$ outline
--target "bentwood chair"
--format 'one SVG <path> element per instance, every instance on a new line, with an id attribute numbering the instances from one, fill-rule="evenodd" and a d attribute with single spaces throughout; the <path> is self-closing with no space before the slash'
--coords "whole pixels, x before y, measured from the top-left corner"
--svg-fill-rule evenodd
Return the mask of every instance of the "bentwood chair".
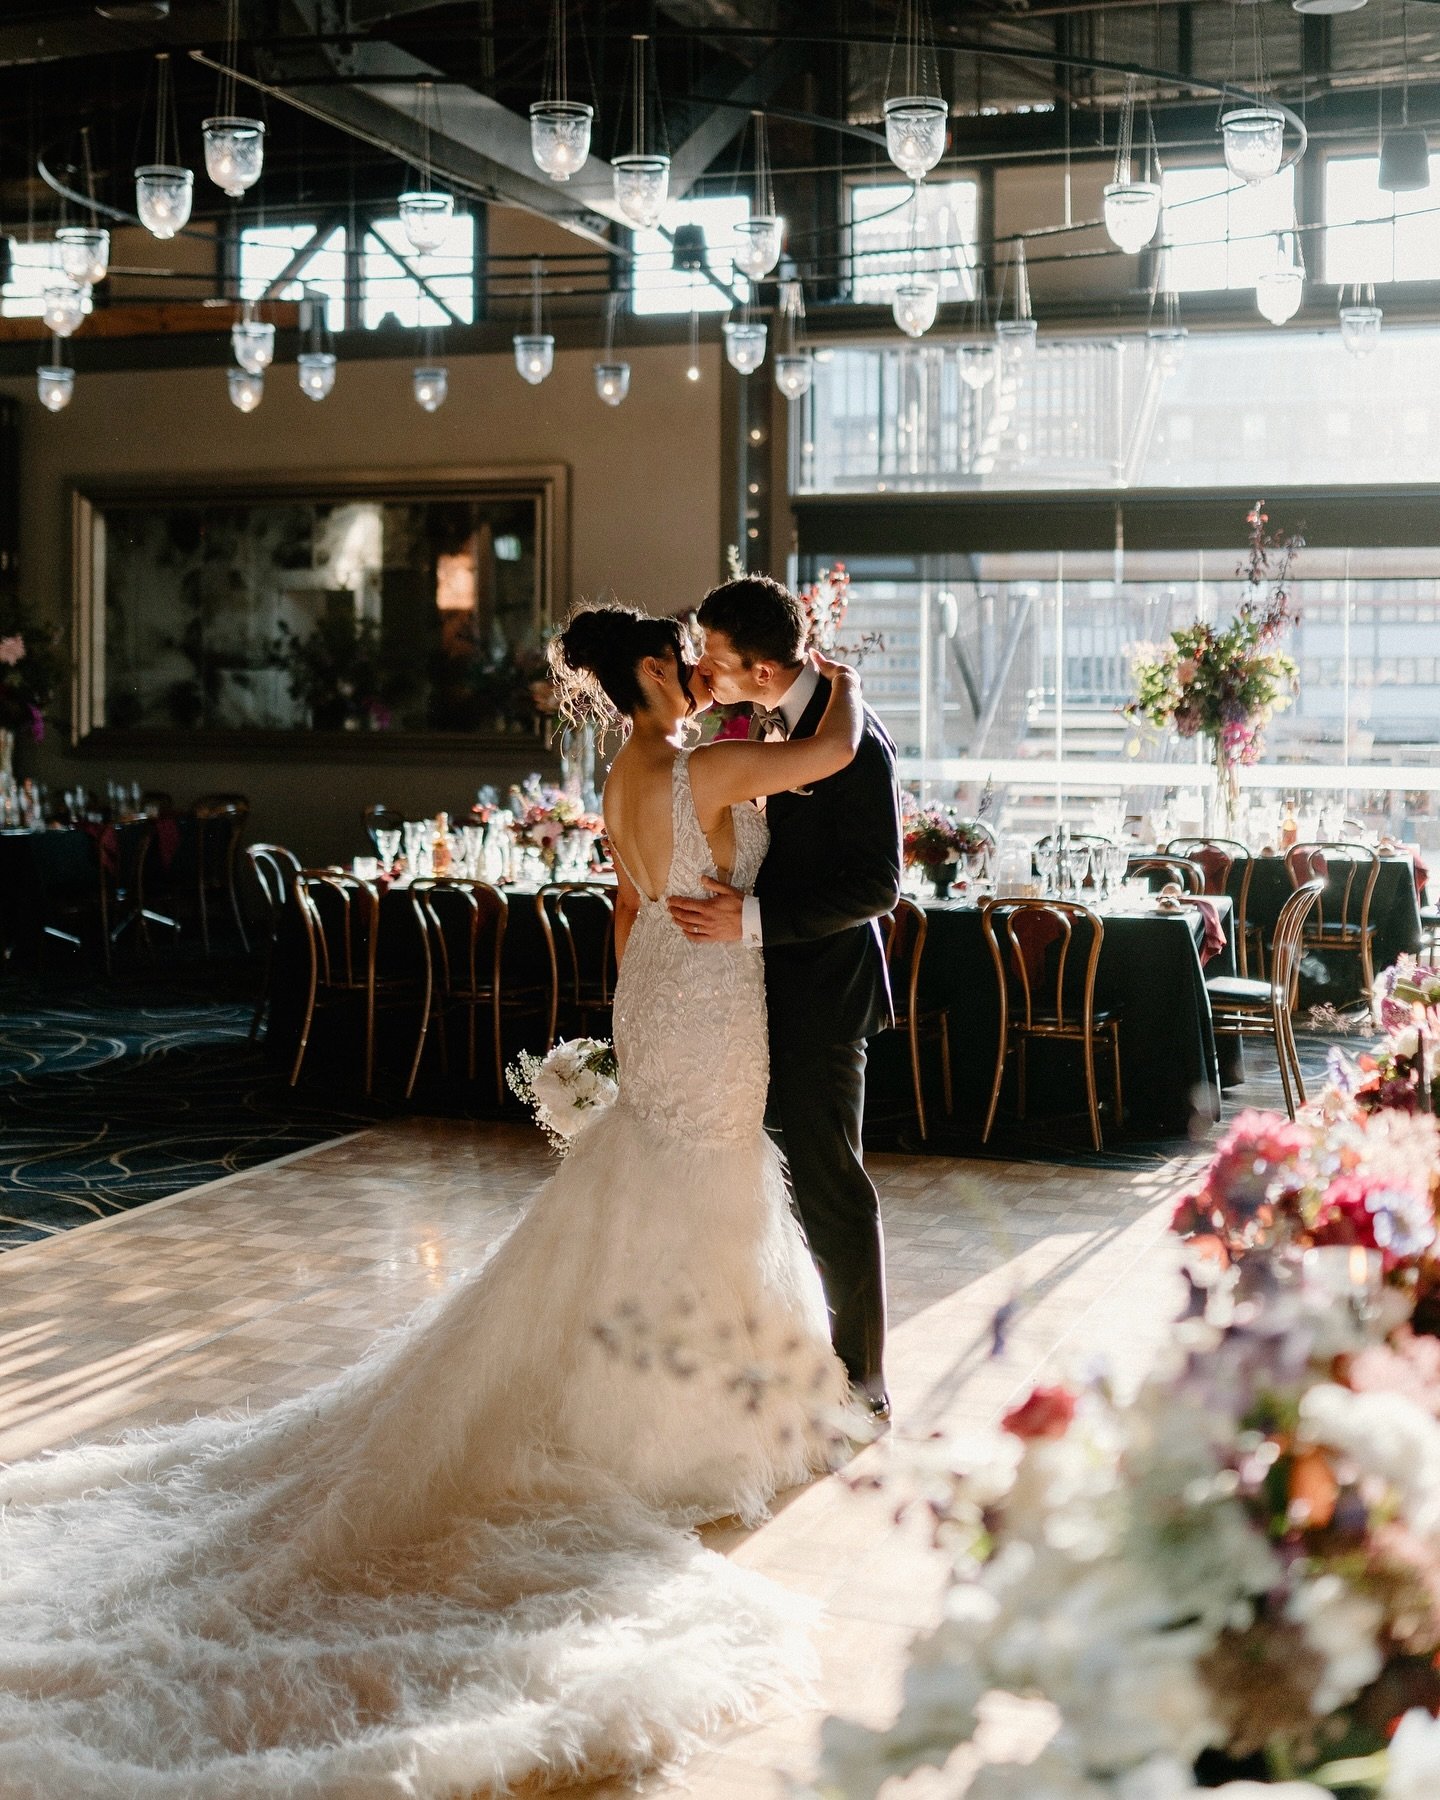
<path id="1" fill-rule="evenodd" d="M 536 894 L 537 915 L 548 958 L 552 996 L 547 1051 L 557 1041 L 562 1011 L 580 1035 L 608 1036 L 611 1030 L 614 984 L 614 892 L 602 883 L 546 883 Z"/>
<path id="2" fill-rule="evenodd" d="M 275 947 L 281 916 L 292 891 L 295 879 L 301 872 L 301 863 L 293 853 L 280 845 L 259 843 L 247 846 L 244 854 L 262 901 L 262 928 L 264 944 L 264 958 L 260 985 L 249 1034 L 250 1040 L 255 1042 L 271 998 Z"/>
<path id="3" fill-rule="evenodd" d="M 1198 895 L 1204 892 L 1204 872 L 1198 864 L 1183 857 L 1168 854 L 1134 859 L 1127 865 L 1127 876 L 1137 878 L 1144 877 L 1152 890 L 1169 883 L 1177 885 L 1183 893 Z"/>
<path id="4" fill-rule="evenodd" d="M 1320 903 L 1327 883 L 1317 876 L 1300 884 L 1282 906 L 1271 946 L 1269 977 L 1265 980 L 1218 976 L 1207 982 L 1216 1035 L 1271 1037 L 1274 1044 L 1287 1111 L 1292 1120 L 1307 1098 L 1293 1030 L 1293 1022 L 1306 920 Z"/>
<path id="5" fill-rule="evenodd" d="M 380 896 L 374 884 L 332 869 L 301 870 L 292 883 L 309 961 L 305 1008 L 289 1084 L 298 1084 L 317 1010 L 325 1005 L 359 1005 L 363 1020 L 364 1093 L 368 1097 L 373 1089 L 378 1013 L 382 1006 L 418 1007 L 419 1021 L 404 1092 L 407 1100 L 414 1091 L 430 1019 L 433 983 L 429 936 L 420 896 L 412 890 L 403 891 L 390 900 L 413 931 L 413 946 L 417 960 L 417 974 L 379 974 Z"/>
<path id="6" fill-rule="evenodd" d="M 1167 855 L 1180 855 L 1199 866 L 1204 874 L 1204 894 L 1215 896 L 1227 895 L 1233 870 L 1239 867 L 1238 892 L 1233 898 L 1234 937 L 1237 944 L 1240 975 L 1249 977 L 1251 949 L 1255 954 L 1257 971 L 1264 972 L 1264 937 L 1258 925 L 1251 925 L 1248 919 L 1248 905 L 1254 861 L 1246 845 L 1238 840 L 1212 837 L 1179 837 L 1171 840 L 1164 849 Z"/>
<path id="7" fill-rule="evenodd" d="M 1102 918 L 1082 903 L 1048 899 L 989 900 L 982 910 L 982 925 L 995 970 L 1000 1006 L 999 1031 L 994 1077 L 982 1142 L 988 1142 L 998 1108 L 1007 1062 L 1013 1052 L 1017 1061 L 1019 1118 L 1025 1118 L 1028 1046 L 1034 1039 L 1074 1043 L 1081 1045 L 1092 1143 L 1097 1152 L 1103 1148 L 1096 1077 L 1097 1051 L 1108 1047 L 1111 1058 L 1116 1125 L 1124 1123 L 1118 1011 L 1095 1008 L 1096 975 L 1104 932 Z M 1081 960 L 1078 989 L 1065 979 L 1072 949 Z"/>
<path id="8" fill-rule="evenodd" d="M 198 797 L 189 809 L 195 835 L 194 848 L 198 910 L 203 946 L 207 956 L 210 951 L 210 903 L 212 898 L 227 901 L 244 952 L 248 954 L 250 946 L 238 892 L 237 867 L 240 843 L 250 811 L 249 798 L 239 793 L 214 793 Z"/>
<path id="9" fill-rule="evenodd" d="M 1321 952 L 1337 952 L 1359 956 L 1366 1007 L 1374 1011 L 1373 941 L 1376 929 L 1370 918 L 1372 900 L 1381 862 L 1377 852 L 1366 845 L 1342 841 L 1312 841 L 1294 844 L 1285 854 L 1286 869 L 1294 889 L 1318 877 L 1323 889 L 1312 919 L 1307 918 L 1302 937 L 1303 947 Z"/>
<path id="10" fill-rule="evenodd" d="M 948 1011 L 942 1007 L 925 1007 L 919 998 L 920 980 L 929 922 L 924 908 L 904 896 L 881 922 L 884 937 L 886 963 L 895 1004 L 894 1029 L 907 1035 L 917 1123 L 921 1142 L 929 1140 L 921 1055 L 921 1039 L 933 1036 L 939 1042 L 943 1097 L 947 1116 L 953 1113 L 952 1065 Z"/>
<path id="11" fill-rule="evenodd" d="M 482 1012 L 488 1016 L 497 1105 L 504 1102 L 504 1029 L 507 1018 L 528 1013 L 540 1021 L 549 1021 L 552 994 L 548 985 L 507 986 L 503 978 L 503 953 L 509 922 L 509 902 L 502 890 L 482 880 L 458 877 L 434 877 L 412 883 L 411 892 L 419 895 L 427 925 L 437 977 L 438 1048 L 443 1068 L 448 1071 L 448 1018 L 458 1008 L 466 1017 L 467 1079 L 476 1079 L 478 1060 L 478 1018 Z"/>

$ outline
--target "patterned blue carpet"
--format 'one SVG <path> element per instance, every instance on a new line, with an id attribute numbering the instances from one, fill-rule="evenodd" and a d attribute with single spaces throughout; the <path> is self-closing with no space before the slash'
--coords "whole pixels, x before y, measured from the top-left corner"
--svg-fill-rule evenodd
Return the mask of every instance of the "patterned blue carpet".
<path id="1" fill-rule="evenodd" d="M 48 975 L 43 982 L 9 977 L 0 986 L 0 1250 L 48 1236 L 321 1143 L 372 1122 L 378 1112 L 355 1110 L 314 1088 L 289 1089 L 280 1071 L 249 1041 L 249 971 L 181 962 L 111 979 Z"/>

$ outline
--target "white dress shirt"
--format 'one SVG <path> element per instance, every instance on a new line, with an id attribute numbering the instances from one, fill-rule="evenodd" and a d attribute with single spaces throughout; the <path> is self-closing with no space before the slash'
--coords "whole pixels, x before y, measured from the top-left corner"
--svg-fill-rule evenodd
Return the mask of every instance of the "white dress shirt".
<path id="1" fill-rule="evenodd" d="M 784 720 L 786 736 L 792 735 L 811 700 L 820 681 L 819 671 L 808 658 L 777 707 Z M 741 942 L 749 947 L 763 948 L 763 936 L 760 901 L 753 894 L 742 901 Z"/>

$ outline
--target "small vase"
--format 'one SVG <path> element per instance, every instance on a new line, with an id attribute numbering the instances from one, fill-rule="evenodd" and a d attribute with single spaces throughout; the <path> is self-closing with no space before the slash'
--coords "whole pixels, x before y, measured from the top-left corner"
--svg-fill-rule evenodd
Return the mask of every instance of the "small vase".
<path id="1" fill-rule="evenodd" d="M 1236 835 L 1239 801 L 1238 767 L 1226 757 L 1218 739 L 1211 739 L 1211 746 L 1216 780 L 1213 788 L 1206 792 L 1206 823 L 1208 835 L 1232 838 Z"/>
<path id="2" fill-rule="evenodd" d="M 947 862 L 932 866 L 929 872 L 934 886 L 936 898 L 942 900 L 947 899 L 956 874 L 956 865 Z"/>

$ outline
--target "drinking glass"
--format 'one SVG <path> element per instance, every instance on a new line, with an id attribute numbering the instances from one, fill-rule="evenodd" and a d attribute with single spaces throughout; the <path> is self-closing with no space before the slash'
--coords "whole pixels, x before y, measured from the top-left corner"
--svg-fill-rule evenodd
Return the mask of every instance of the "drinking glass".
<path id="1" fill-rule="evenodd" d="M 1058 870 L 1058 846 L 1053 837 L 1036 845 L 1035 858 L 1041 877 L 1043 891 L 1047 897 L 1055 895 Z"/>
<path id="2" fill-rule="evenodd" d="M 380 865 L 387 873 L 392 870 L 399 856 L 402 838 L 401 832 L 397 829 L 381 828 L 374 832 Z"/>

